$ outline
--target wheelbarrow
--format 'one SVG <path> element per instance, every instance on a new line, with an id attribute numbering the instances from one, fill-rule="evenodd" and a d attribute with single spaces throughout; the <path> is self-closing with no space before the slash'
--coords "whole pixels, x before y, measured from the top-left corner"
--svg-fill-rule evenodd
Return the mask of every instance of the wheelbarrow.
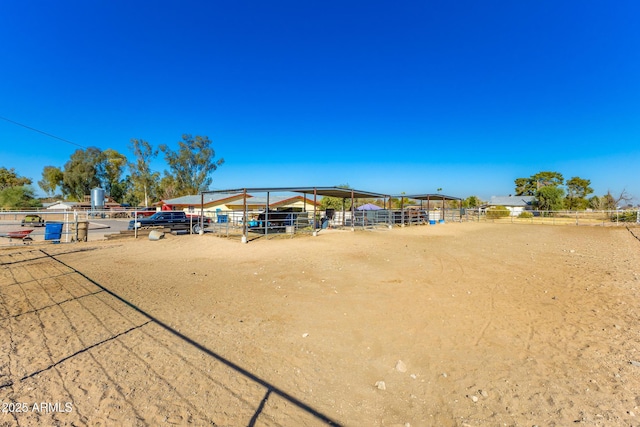
<path id="1" fill-rule="evenodd" d="M 26 243 L 33 241 L 34 240 L 30 237 L 30 233 L 34 231 L 33 229 L 27 229 L 25 230 L 11 231 L 3 233 L 0 233 L 0 237 L 9 238 L 10 240 L 13 239 L 19 239 Z"/>

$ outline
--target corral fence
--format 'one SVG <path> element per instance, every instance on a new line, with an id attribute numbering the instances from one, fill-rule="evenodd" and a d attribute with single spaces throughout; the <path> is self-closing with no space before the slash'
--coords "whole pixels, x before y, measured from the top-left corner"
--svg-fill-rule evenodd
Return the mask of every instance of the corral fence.
<path id="1" fill-rule="evenodd" d="M 334 227 L 371 228 L 384 227 L 422 225 L 429 224 L 433 225 L 448 221 L 455 222 L 459 222 L 461 218 L 459 209 L 434 209 L 430 210 L 407 207 L 409 208 L 398 210 L 371 210 L 359 211 L 335 212 L 335 217 L 329 221 L 328 225 Z"/>
<path id="2" fill-rule="evenodd" d="M 138 218 L 139 211 L 133 210 L 65 210 L 30 209 L 26 210 L 0 210 L 0 247 L 44 243 L 68 243 L 88 240 L 90 228 L 93 231 L 111 229 L 110 225 L 104 222 L 118 222 L 122 224 L 121 229 L 126 229 L 129 220 Z M 98 237 L 103 239 L 103 234 Z"/>
<path id="3" fill-rule="evenodd" d="M 308 234 L 329 229 L 351 229 L 372 230 L 397 226 L 406 226 L 442 223 L 446 221 L 462 221 L 460 209 L 433 210 L 415 209 L 408 208 L 403 210 L 390 210 L 386 209 L 359 211 L 318 210 L 314 219 L 313 212 L 272 211 L 258 210 L 246 212 L 246 225 L 248 230 L 254 237 L 285 236 L 292 237 L 296 234 Z M 216 212 L 204 211 L 203 216 L 211 218 L 211 224 L 205 228 L 205 233 L 213 233 L 222 237 L 240 237 L 244 234 L 245 218 L 245 212 L 241 210 L 217 210 Z"/>
<path id="4" fill-rule="evenodd" d="M 508 210 L 484 208 L 462 209 L 462 217 L 464 221 L 481 222 L 527 224 L 564 225 L 589 226 L 601 226 L 640 225 L 640 210 L 601 210 L 597 211 L 593 210 L 576 211 L 564 210 L 553 211 L 527 210 L 520 212 L 513 212 Z"/>
<path id="5" fill-rule="evenodd" d="M 11 246 L 34 242 L 65 243 L 78 240 L 77 235 L 85 224 L 79 225 L 82 221 L 79 216 L 72 211 L 66 211 L 27 210 L 23 211 L 0 211 L 0 246 Z"/>

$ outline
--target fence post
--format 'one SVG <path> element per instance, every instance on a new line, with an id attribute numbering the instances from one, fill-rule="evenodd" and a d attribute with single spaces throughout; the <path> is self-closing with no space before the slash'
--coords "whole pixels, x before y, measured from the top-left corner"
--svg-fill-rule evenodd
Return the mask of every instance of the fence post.
<path id="1" fill-rule="evenodd" d="M 74 214 L 75 230 L 75 241 L 78 242 L 78 217 L 77 210 L 74 210 Z M 88 235 L 88 229 L 87 231 L 87 237 Z"/>
<path id="2" fill-rule="evenodd" d="M 66 210 L 65 209 L 64 220 L 66 230 L 65 235 L 65 243 L 69 243 L 69 224 L 68 211 Z"/>

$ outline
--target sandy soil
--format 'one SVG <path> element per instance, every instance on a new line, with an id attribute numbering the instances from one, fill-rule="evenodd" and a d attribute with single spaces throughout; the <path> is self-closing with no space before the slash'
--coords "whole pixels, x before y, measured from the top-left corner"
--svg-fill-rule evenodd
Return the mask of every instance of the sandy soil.
<path id="1" fill-rule="evenodd" d="M 245 244 L 211 236 L 171 236 L 156 242 L 146 240 L 25 247 L 0 251 L 0 401 L 0 425 L 135 425 L 304 426 L 308 425 L 461 426 L 619 426 L 640 425 L 640 338 L 639 334 L 640 242 L 625 228 L 448 223 L 443 225 L 361 232 L 333 231 L 315 237 L 278 238 Z"/>

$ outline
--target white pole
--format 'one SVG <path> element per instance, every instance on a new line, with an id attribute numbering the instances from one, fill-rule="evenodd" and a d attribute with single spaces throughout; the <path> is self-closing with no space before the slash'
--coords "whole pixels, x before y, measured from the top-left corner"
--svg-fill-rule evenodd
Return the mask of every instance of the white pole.
<path id="1" fill-rule="evenodd" d="M 78 242 L 78 215 L 76 210 L 74 210 L 74 214 L 75 232 L 75 241 Z M 87 238 L 88 236 L 88 226 L 87 228 Z M 87 239 L 88 241 L 88 238 Z"/>
<path id="2" fill-rule="evenodd" d="M 65 234 L 65 243 L 68 243 L 69 241 L 69 229 L 68 216 L 68 212 L 69 211 L 65 210 L 64 219 L 66 231 Z"/>

